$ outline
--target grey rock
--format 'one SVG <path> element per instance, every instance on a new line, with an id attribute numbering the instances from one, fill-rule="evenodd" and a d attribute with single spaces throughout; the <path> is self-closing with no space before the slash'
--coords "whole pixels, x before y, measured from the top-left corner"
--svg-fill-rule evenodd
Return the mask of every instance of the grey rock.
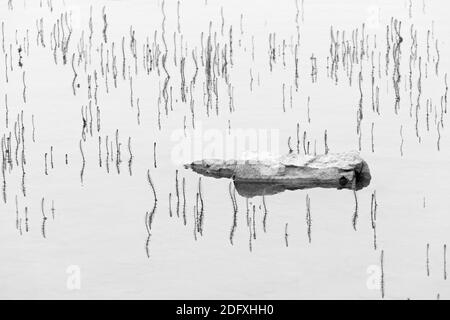
<path id="1" fill-rule="evenodd" d="M 293 153 L 273 159 L 257 159 L 231 160 L 207 159 L 193 162 L 184 166 L 202 175 L 217 178 L 232 178 L 239 193 L 244 196 L 250 197 L 258 195 L 266 195 L 278 193 L 287 190 L 306 189 L 319 187 L 324 188 L 349 189 L 358 190 L 369 185 L 371 177 L 368 165 L 360 156 L 358 152 L 349 152 L 313 156 L 309 155 L 304 156 Z"/>

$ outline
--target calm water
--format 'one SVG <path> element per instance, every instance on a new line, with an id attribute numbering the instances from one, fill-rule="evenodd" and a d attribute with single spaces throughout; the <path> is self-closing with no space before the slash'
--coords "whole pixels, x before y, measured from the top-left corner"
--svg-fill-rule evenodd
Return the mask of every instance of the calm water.
<path id="1" fill-rule="evenodd" d="M 171 1 L 94 1 L 60 1 L 53 0 L 52 12 L 47 1 L 13 1 L 11 9 L 5 0 L 0 6 L 0 20 L 4 22 L 4 50 L 0 48 L 0 128 L 5 148 L 10 140 L 12 164 L 5 160 L 6 201 L 0 205 L 0 298 L 46 298 L 202 299 L 209 298 L 240 299 L 380 299 L 415 299 L 450 298 L 450 287 L 446 278 L 446 251 L 450 225 L 447 183 L 450 179 L 446 103 L 446 75 L 449 65 L 447 36 L 450 32 L 444 1 L 340 1 L 297 1 L 282 2 L 198 1 L 194 3 Z M 200 178 L 204 212 L 203 236 L 194 231 L 199 176 L 181 166 L 199 156 L 226 156 L 226 138 L 235 130 L 273 135 L 272 152 L 287 153 L 289 136 L 292 149 L 297 149 L 297 122 L 299 126 L 300 154 L 309 140 L 311 153 L 325 153 L 324 132 L 331 153 L 358 149 L 371 168 L 372 180 L 368 187 L 357 192 L 357 216 L 355 220 L 355 198 L 352 190 L 317 189 L 290 191 L 264 198 L 267 213 L 265 232 L 263 228 L 264 206 L 262 197 L 246 199 L 236 194 L 238 210 L 233 246 L 229 239 L 234 217 L 228 179 Z M 337 80 L 332 72 L 332 31 L 338 44 L 342 44 L 343 32 L 350 49 L 356 43 L 358 52 L 346 54 L 340 45 Z M 394 64 L 395 33 L 391 17 L 402 22 L 398 70 Z M 25 196 L 22 187 L 23 142 L 19 143 L 16 162 L 16 132 L 20 132 L 22 110 L 25 147 Z M 155 203 L 152 189 L 146 177 L 148 169 L 158 197 L 148 240 L 148 215 Z M 208 88 L 208 36 L 211 31 L 212 82 Z M 371 200 L 375 192 L 377 205 L 374 249 L 374 230 L 371 218 Z M 395 109 L 394 75 L 400 73 L 398 113 Z M 308 239 L 306 196 L 310 197 L 311 244 Z M 64 66 L 62 48 L 69 32 L 68 25 L 73 26 Z M 348 63 L 354 58 L 351 86 L 342 58 Z M 185 178 L 186 226 L 183 219 L 182 179 Z M 357 117 L 362 92 L 361 138 L 357 130 Z M 386 65 L 386 26 L 389 26 L 389 61 Z M 238 157 L 250 149 L 244 144 L 230 156 Z M 180 197 L 179 217 L 177 217 L 176 170 Z M 178 157 L 182 141 L 190 152 Z M 80 289 L 70 286 L 75 276 L 79 276 Z M 66 25 L 64 12 L 73 12 Z M 91 9 L 93 33 L 89 43 Z M 117 89 L 114 84 L 114 68 L 117 68 Z M 315 57 L 317 80 L 312 76 Z M 123 69 L 122 38 L 126 61 Z M 121 161 L 117 167 L 117 144 Z M 192 107 L 196 130 L 192 129 Z M 133 58 L 133 31 L 136 50 Z M 64 27 L 57 27 L 63 17 Z"/>

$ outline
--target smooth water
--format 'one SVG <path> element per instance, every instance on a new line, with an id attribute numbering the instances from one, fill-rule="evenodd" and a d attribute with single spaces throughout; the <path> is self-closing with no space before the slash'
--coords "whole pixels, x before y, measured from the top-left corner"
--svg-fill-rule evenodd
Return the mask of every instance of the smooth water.
<path id="1" fill-rule="evenodd" d="M 47 1 L 22 1 L 0 4 L 0 21 L 4 22 L 4 51 L 0 48 L 0 126 L 5 148 L 11 132 L 12 168 L 5 159 L 6 201 L 0 205 L 0 297 L 8 299 L 88 298 L 153 299 L 379 299 L 433 299 L 450 297 L 444 246 L 449 243 L 448 158 L 446 75 L 449 64 L 447 2 L 441 1 L 307 1 L 154 1 L 92 1 L 93 36 L 90 59 L 86 54 L 89 46 L 90 1 L 52 1 L 52 12 Z M 237 219 L 232 244 L 229 237 L 233 224 L 233 204 L 229 179 L 200 178 L 204 213 L 203 234 L 195 231 L 198 207 L 199 176 L 181 165 L 199 156 L 238 157 L 250 148 L 243 142 L 238 151 L 227 150 L 227 137 L 236 132 L 274 137 L 270 144 L 272 151 L 287 154 L 289 136 L 292 149 L 297 153 L 297 122 L 299 126 L 299 150 L 303 155 L 309 140 L 311 153 L 325 153 L 324 131 L 330 153 L 358 149 L 371 168 L 371 185 L 355 194 L 351 190 L 317 189 L 290 191 L 271 196 L 245 199 L 236 193 Z M 341 47 L 336 80 L 331 74 L 331 32 L 352 44 L 352 30 L 358 29 L 358 55 L 361 55 L 362 24 L 368 50 L 353 66 L 351 87 L 342 64 Z M 401 21 L 399 108 L 395 111 L 393 42 L 390 38 L 389 62 L 386 76 L 386 26 L 392 27 L 391 17 Z M 55 24 L 64 12 L 71 12 L 72 32 L 65 66 L 58 46 L 54 61 L 52 37 L 58 39 Z M 207 45 L 211 20 L 211 60 L 217 52 L 221 75 L 213 74 L 212 89 L 217 81 L 217 94 L 208 90 Z M 14 157 L 22 109 L 25 146 L 25 196 L 22 189 L 22 143 L 19 147 L 17 164 Z M 379 113 L 372 109 L 372 70 L 379 93 Z M 146 39 L 155 58 L 148 74 L 144 68 Z M 417 53 L 412 62 L 411 91 L 409 76 L 410 57 L 415 47 L 410 34 L 417 29 Z M 306 197 L 310 197 L 311 243 L 308 238 Z M 357 114 L 362 93 L 361 141 L 357 132 Z M 147 177 L 148 169 L 157 194 L 156 210 L 151 214 L 155 199 Z M 373 194 L 377 204 L 375 228 L 370 215 Z M 116 57 L 117 89 L 113 77 L 112 41 Z M 137 57 L 134 61 L 130 39 L 134 29 Z M 106 168 L 106 136 L 113 159 Z M 313 79 L 312 54 L 316 58 L 317 80 Z M 271 61 L 270 41 L 275 42 L 275 60 Z M 94 96 L 94 69 L 97 74 L 97 102 Z M 126 55 L 125 70 L 122 64 L 122 36 Z M 43 22 L 43 47 L 39 37 L 40 18 Z M 198 71 L 195 84 L 191 83 L 196 70 L 193 56 L 197 59 Z M 176 169 L 180 202 L 177 216 Z M 118 143 L 122 162 L 116 165 Z M 185 206 L 182 194 L 182 178 L 185 182 Z M 88 74 L 91 79 L 91 97 L 88 93 Z M 22 50 L 22 68 L 19 64 L 19 46 Z M 262 224 L 267 207 L 266 231 Z M 103 11 L 107 22 L 105 41 Z M 419 75 L 421 91 L 417 107 Z M 97 128 L 97 105 L 101 127 Z M 228 84 L 223 77 L 224 69 L 228 74 Z M 163 68 L 166 41 L 165 64 L 169 78 Z M 208 91 L 212 100 L 207 110 Z M 192 107 L 196 131 L 192 128 Z M 86 116 L 83 140 L 83 112 Z M 182 60 L 185 65 L 183 88 Z M 223 69 L 224 55 L 228 63 Z M 296 56 L 298 76 L 296 87 Z"/>

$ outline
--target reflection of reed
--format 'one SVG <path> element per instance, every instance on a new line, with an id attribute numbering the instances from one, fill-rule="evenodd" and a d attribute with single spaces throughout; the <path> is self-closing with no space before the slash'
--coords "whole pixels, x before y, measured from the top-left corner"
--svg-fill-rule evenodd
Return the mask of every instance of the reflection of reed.
<path id="1" fill-rule="evenodd" d="M 19 213 L 18 202 L 18 198 L 16 194 L 15 196 L 15 200 L 16 216 L 16 228 L 18 231 L 19 227 Z"/>
<path id="2" fill-rule="evenodd" d="M 150 171 L 148 168 L 147 175 L 147 179 L 150 185 L 151 186 L 155 201 L 157 201 L 157 197 L 155 188 L 152 180 L 150 175 Z"/>
<path id="3" fill-rule="evenodd" d="M 179 217 L 180 201 L 179 187 L 178 174 L 178 168 L 175 172 L 175 180 L 176 198 L 177 198 L 176 211 L 177 217 Z"/>
<path id="4" fill-rule="evenodd" d="M 356 228 L 358 216 L 358 200 L 356 190 L 354 187 L 353 192 L 355 203 L 355 207 L 353 216 L 352 221 L 353 228 L 356 232 Z"/>
<path id="5" fill-rule="evenodd" d="M 154 168 L 157 168 L 156 153 L 156 143 L 155 141 L 153 147 L 154 163 Z"/>
<path id="6" fill-rule="evenodd" d="M 198 222 L 198 231 L 202 237 L 203 235 L 204 215 L 204 202 L 202 192 L 201 182 L 201 178 L 200 176 L 198 183 L 198 198 L 200 202 L 200 204 L 197 208 L 198 211 L 199 209 Z"/>
<path id="7" fill-rule="evenodd" d="M 229 184 L 229 194 L 232 202 L 233 210 L 233 223 L 230 232 L 230 237 L 229 235 L 230 241 L 230 242 L 233 246 L 233 241 L 234 235 L 237 225 L 237 216 L 238 210 L 235 193 L 235 189 L 232 181 Z"/>
<path id="8" fill-rule="evenodd" d="M 150 170 L 148 170 L 147 173 L 147 179 L 149 183 L 153 193 L 154 197 L 154 202 L 152 210 L 146 212 L 145 220 L 147 232 L 148 234 L 145 246 L 148 259 L 149 258 L 150 258 L 149 248 L 149 244 L 150 242 L 152 225 L 157 206 L 157 197 L 155 188 L 152 180 L 150 174 Z"/>
<path id="9" fill-rule="evenodd" d="M 169 193 L 169 217 L 172 217 L 172 193 Z"/>
<path id="10" fill-rule="evenodd" d="M 308 194 L 306 196 L 306 214 L 307 230 L 308 240 L 310 244 L 311 242 L 311 233 L 312 223 L 310 205 L 310 198 Z"/>
<path id="11" fill-rule="evenodd" d="M 266 229 L 267 215 L 268 213 L 265 201 L 265 197 L 263 194 L 262 199 L 262 201 L 264 210 L 263 225 L 263 230 L 266 234 Z"/>
<path id="12" fill-rule="evenodd" d="M 36 142 L 35 137 L 35 126 L 34 113 L 32 116 L 32 141 L 35 142 Z"/>
<path id="13" fill-rule="evenodd" d="M 51 169 L 54 169 L 53 153 L 53 146 L 51 146 L 50 149 L 50 165 Z"/>
<path id="14" fill-rule="evenodd" d="M 54 200 L 52 200 L 52 204 L 51 208 L 52 218 L 54 221 L 55 217 L 55 211 Z"/>
<path id="15" fill-rule="evenodd" d="M 24 210 L 25 214 L 25 228 L 26 232 L 29 232 L 29 225 L 28 220 L 29 222 L 28 215 L 28 209 L 26 206 Z"/>
<path id="16" fill-rule="evenodd" d="M 285 230 L 284 234 L 285 242 L 286 247 L 288 247 L 289 243 L 288 242 L 289 233 L 288 235 L 288 223 L 286 223 L 285 226 Z"/>
<path id="17" fill-rule="evenodd" d="M 148 235 L 147 238 L 145 246 L 146 250 L 147 257 L 150 258 L 149 247 L 150 240 L 151 236 L 151 229 L 153 221 L 153 218 L 156 212 L 157 204 L 157 202 L 155 198 L 153 209 L 149 212 L 147 210 L 145 219 L 146 223 L 146 227 Z"/>
<path id="18" fill-rule="evenodd" d="M 44 207 L 44 198 L 42 198 L 41 203 L 41 212 L 43 217 L 41 230 L 43 238 L 46 238 L 46 224 L 47 218 L 45 214 Z"/>
<path id="19" fill-rule="evenodd" d="M 119 141 L 119 131 L 120 130 L 116 129 L 115 139 L 116 147 L 116 169 L 118 174 L 120 174 L 120 165 L 122 161 L 121 158 L 121 149 L 120 151 L 121 144 Z"/>
<path id="20" fill-rule="evenodd" d="M 371 226 L 373 230 L 373 242 L 374 248 L 376 251 L 377 247 L 377 238 L 376 229 L 377 209 L 378 205 L 377 203 L 376 196 L 376 192 L 375 190 L 372 194 L 371 199 Z"/>
<path id="21" fill-rule="evenodd" d="M 255 217 L 256 209 L 254 204 L 253 206 L 253 212 L 252 221 L 253 225 L 252 223 L 253 231 L 253 239 L 256 240 L 256 221 Z"/>
<path id="22" fill-rule="evenodd" d="M 26 103 L 27 103 L 27 99 L 26 94 L 27 88 L 25 80 L 25 71 L 23 71 L 23 75 L 22 79 L 23 85 L 23 92 L 22 94 L 23 98 L 23 102 Z"/>
<path id="23" fill-rule="evenodd" d="M 198 221 L 197 223 L 198 213 L 198 209 L 197 205 L 194 205 L 193 210 L 193 216 L 194 226 L 193 231 L 195 242 L 197 239 L 197 229 Z M 198 198 L 198 193 L 197 195 L 197 200 Z"/>
<path id="24" fill-rule="evenodd" d="M 82 140 L 80 139 L 79 143 L 79 147 L 82 158 L 82 166 L 80 172 L 80 176 L 81 184 L 83 184 L 84 172 L 86 163 L 84 154 L 82 144 Z"/>
<path id="25" fill-rule="evenodd" d="M 253 234 L 251 224 L 252 223 L 251 219 L 252 219 L 250 215 L 249 216 L 248 203 L 247 201 L 247 221 L 249 232 L 249 249 L 251 253 L 252 251 L 252 242 Z"/>
<path id="26" fill-rule="evenodd" d="M 104 24 L 102 32 L 103 36 L 103 39 L 104 43 L 107 43 L 108 38 L 107 37 L 107 31 L 108 25 L 106 11 L 106 6 L 103 6 L 102 11 L 103 24 Z"/>
<path id="27" fill-rule="evenodd" d="M 101 142 L 101 137 L 99 134 L 98 141 L 98 151 L 99 165 L 100 169 L 102 166 L 102 159 L 101 148 L 102 140 Z"/>
<path id="28" fill-rule="evenodd" d="M 105 143 L 106 151 L 106 155 L 105 160 L 107 173 L 109 173 L 109 161 L 110 157 L 109 144 L 109 138 L 110 137 L 106 136 Z"/>
<path id="29" fill-rule="evenodd" d="M 48 175 L 48 171 L 47 158 L 47 153 L 45 153 L 44 156 L 44 174 L 47 175 Z"/>
<path id="30" fill-rule="evenodd" d="M 131 137 L 129 137 L 128 142 L 129 159 L 128 161 L 129 175 L 132 176 L 132 168 L 133 158 L 133 154 L 131 148 Z"/>

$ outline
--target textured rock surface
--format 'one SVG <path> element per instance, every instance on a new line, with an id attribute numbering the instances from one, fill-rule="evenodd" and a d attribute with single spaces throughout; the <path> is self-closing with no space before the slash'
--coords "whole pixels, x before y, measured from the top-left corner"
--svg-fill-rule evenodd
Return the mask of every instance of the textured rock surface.
<path id="1" fill-rule="evenodd" d="M 312 156 L 304 156 L 292 153 L 275 159 L 260 160 L 256 159 L 226 161 L 214 159 L 197 161 L 185 166 L 200 174 L 218 178 L 234 178 L 237 189 L 249 195 L 268 194 L 278 193 L 286 189 L 302 189 L 318 187 L 343 189 L 342 188 L 357 190 L 369 185 L 371 177 L 367 163 L 363 160 L 357 152 L 342 153 Z"/>

